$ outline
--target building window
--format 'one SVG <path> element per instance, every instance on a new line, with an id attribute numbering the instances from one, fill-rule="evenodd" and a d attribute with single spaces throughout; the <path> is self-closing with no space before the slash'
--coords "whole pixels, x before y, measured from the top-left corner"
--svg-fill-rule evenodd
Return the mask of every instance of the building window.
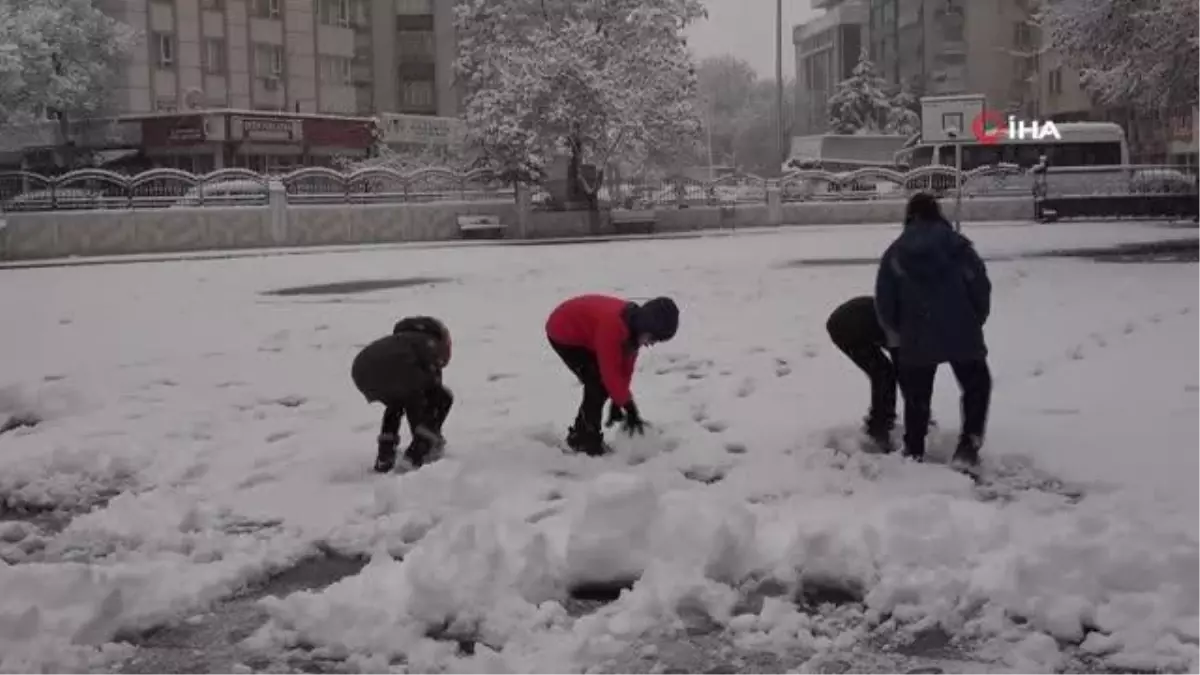
<path id="1" fill-rule="evenodd" d="M 272 19 L 279 19 L 281 15 L 281 0 L 253 0 L 253 15 L 259 18 Z"/>
<path id="2" fill-rule="evenodd" d="M 435 55 L 434 36 L 433 31 L 424 31 L 404 30 L 397 32 L 397 43 L 399 56 L 402 61 L 409 61 L 428 62 L 433 60 Z"/>
<path id="3" fill-rule="evenodd" d="M 348 86 L 353 84 L 352 67 L 352 59 L 338 56 L 320 56 L 320 81 L 324 84 L 331 85 Z"/>
<path id="4" fill-rule="evenodd" d="M 432 0 L 395 0 L 395 13 L 398 15 L 427 15 L 433 13 Z"/>
<path id="5" fill-rule="evenodd" d="M 203 60 L 203 66 L 206 73 L 214 75 L 223 75 L 226 71 L 226 48 L 225 41 L 221 39 L 210 38 L 205 40 L 202 54 Z"/>
<path id="6" fill-rule="evenodd" d="M 161 97 L 156 99 L 155 104 L 155 112 L 175 112 L 178 110 L 176 99 L 172 97 Z"/>
<path id="7" fill-rule="evenodd" d="M 433 82 L 428 80 L 414 80 L 401 82 L 401 107 L 407 109 L 429 109 L 435 107 Z"/>
<path id="8" fill-rule="evenodd" d="M 1013 31 L 1013 43 L 1016 48 L 1021 49 L 1029 48 L 1033 44 L 1031 28 L 1027 22 L 1023 21 L 1019 21 L 1014 24 Z"/>
<path id="9" fill-rule="evenodd" d="M 282 77 L 284 69 L 284 51 L 282 45 L 275 45 L 259 43 L 254 46 L 255 72 L 259 78 L 270 78 L 277 79 Z"/>
<path id="10" fill-rule="evenodd" d="M 1061 95 L 1063 92 L 1062 75 L 1062 71 L 1061 67 L 1056 67 L 1049 73 L 1049 93 L 1053 95 Z"/>
<path id="11" fill-rule="evenodd" d="M 326 25 L 344 27 L 349 27 L 351 23 L 351 13 L 350 0 L 321 0 L 320 5 L 320 22 Z"/>
<path id="12" fill-rule="evenodd" d="M 158 68 L 169 69 L 173 67 L 175 51 L 175 39 L 174 35 L 167 33 L 154 33 L 151 42 L 153 53 L 152 57 Z"/>

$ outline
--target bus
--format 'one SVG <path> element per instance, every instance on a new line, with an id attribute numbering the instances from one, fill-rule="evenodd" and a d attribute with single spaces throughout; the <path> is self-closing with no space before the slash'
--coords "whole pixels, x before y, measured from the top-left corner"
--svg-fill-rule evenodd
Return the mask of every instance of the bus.
<path id="1" fill-rule="evenodd" d="M 1129 152 L 1124 131 L 1118 124 L 1107 122 L 1065 122 L 1056 125 L 1062 139 L 1044 138 L 1040 140 L 1001 138 L 1000 142 L 986 145 L 974 141 L 962 143 L 962 169 L 968 171 L 979 167 L 1004 163 L 1013 164 L 1025 169 L 1038 165 L 1044 155 L 1051 167 L 1124 166 L 1129 164 Z M 909 169 L 930 165 L 955 166 L 955 146 L 950 143 L 919 143 L 901 150 L 895 156 L 897 164 L 906 165 Z"/>

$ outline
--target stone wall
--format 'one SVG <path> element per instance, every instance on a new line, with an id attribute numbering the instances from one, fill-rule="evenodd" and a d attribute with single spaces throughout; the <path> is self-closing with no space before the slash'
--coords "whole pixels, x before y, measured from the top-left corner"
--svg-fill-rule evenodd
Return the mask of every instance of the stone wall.
<path id="1" fill-rule="evenodd" d="M 10 260 L 81 256 L 253 248 L 448 240 L 461 238 L 456 218 L 461 215 L 496 215 L 507 227 L 506 238 L 549 238 L 612 234 L 614 230 L 607 213 L 533 211 L 509 201 L 432 202 L 419 204 L 325 205 L 289 205 L 281 191 L 273 189 L 267 206 L 178 208 L 135 210 L 69 211 L 6 214 L 7 226 L 0 230 L 0 258 Z M 777 193 L 769 195 L 768 204 L 657 210 L 656 232 L 669 232 L 793 225 L 900 223 L 905 205 L 902 200 L 847 202 L 780 203 Z M 1032 200 L 1027 197 L 971 197 L 963 202 L 962 220 L 1033 220 Z M 953 201 L 944 203 L 948 215 L 953 216 Z"/>

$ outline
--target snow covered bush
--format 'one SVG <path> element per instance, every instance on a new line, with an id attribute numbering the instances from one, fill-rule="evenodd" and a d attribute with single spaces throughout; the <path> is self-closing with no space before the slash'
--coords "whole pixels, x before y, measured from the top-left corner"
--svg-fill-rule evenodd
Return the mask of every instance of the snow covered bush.
<path id="1" fill-rule="evenodd" d="M 1167 110 L 1195 106 L 1198 98 L 1198 10 L 1196 0 L 1163 0 L 1147 3 L 1140 0 L 1044 0 L 1037 17 L 1050 47 L 1060 53 L 1069 67 L 1079 70 L 1083 88 L 1104 104 L 1154 110 Z"/>
<path id="2" fill-rule="evenodd" d="M 838 83 L 835 91 L 828 101 L 827 106 L 830 130 L 834 133 L 850 134 L 880 133 L 884 127 L 892 108 L 891 102 L 885 91 L 886 83 L 876 73 L 874 65 L 863 51 L 850 77 Z"/>
<path id="3" fill-rule="evenodd" d="M 909 135 L 919 133 L 921 128 L 920 107 L 919 96 L 901 88 L 891 99 L 892 106 L 888 113 L 885 130 L 887 133 Z"/>
<path id="4" fill-rule="evenodd" d="M 410 150 L 395 150 L 388 146 L 381 144 L 374 156 L 366 159 L 340 157 L 334 160 L 338 168 L 344 171 L 353 171 L 369 168 L 387 168 L 403 173 L 409 173 L 424 169 L 443 168 L 461 172 L 471 170 L 473 162 L 462 152 L 446 148 L 426 146 Z"/>
<path id="5" fill-rule="evenodd" d="M 613 160 L 634 161 L 653 152 L 694 143 L 702 129 L 693 103 L 697 80 L 684 35 L 688 25 L 705 14 L 700 0 L 612 0 L 601 3 L 580 3 L 567 0 L 462 0 L 455 11 L 460 53 L 454 68 L 466 90 L 464 103 L 469 143 L 477 148 L 488 166 L 512 180 L 541 180 L 554 154 L 569 155 L 568 180 L 577 181 L 593 205 L 603 179 L 603 171 L 590 183 L 581 168 L 588 164 L 603 168 Z"/>
<path id="6" fill-rule="evenodd" d="M 894 96 L 889 95 L 887 83 L 876 72 L 873 64 L 864 50 L 849 78 L 839 82 L 827 105 L 831 133 L 844 134 L 911 134 L 919 131 L 920 120 L 914 96 L 902 90 Z"/>

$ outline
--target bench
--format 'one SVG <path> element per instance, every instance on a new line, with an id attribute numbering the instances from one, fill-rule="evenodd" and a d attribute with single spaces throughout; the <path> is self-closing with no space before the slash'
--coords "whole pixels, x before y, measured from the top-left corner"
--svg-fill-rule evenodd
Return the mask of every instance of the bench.
<path id="1" fill-rule="evenodd" d="M 498 215 L 468 215 L 457 217 L 457 222 L 462 239 L 497 239 L 504 238 L 506 227 L 501 221 Z"/>
<path id="2" fill-rule="evenodd" d="M 611 214 L 611 221 L 615 234 L 654 234 L 657 221 L 656 213 L 652 210 L 613 210 Z"/>

